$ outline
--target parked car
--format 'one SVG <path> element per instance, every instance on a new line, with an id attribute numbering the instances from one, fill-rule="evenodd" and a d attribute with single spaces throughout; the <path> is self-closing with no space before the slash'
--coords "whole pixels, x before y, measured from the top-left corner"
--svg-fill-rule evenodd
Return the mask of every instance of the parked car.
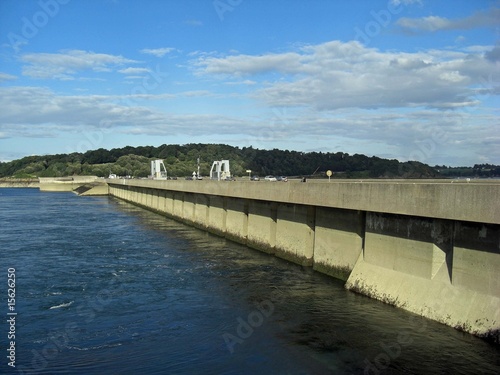
<path id="1" fill-rule="evenodd" d="M 252 176 L 250 180 L 253 181 L 260 181 L 260 177 L 258 176 Z"/>
<path id="2" fill-rule="evenodd" d="M 272 176 L 273 175 L 269 175 L 264 178 L 266 181 L 277 181 L 276 177 Z"/>
<path id="3" fill-rule="evenodd" d="M 286 176 L 278 176 L 277 179 L 277 181 L 280 181 L 287 182 L 288 180 Z"/>

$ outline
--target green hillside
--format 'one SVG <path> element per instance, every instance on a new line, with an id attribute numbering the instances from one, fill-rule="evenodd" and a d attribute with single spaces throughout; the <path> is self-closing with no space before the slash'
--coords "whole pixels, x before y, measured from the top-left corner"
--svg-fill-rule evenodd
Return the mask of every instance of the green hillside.
<path id="1" fill-rule="evenodd" d="M 163 159 L 170 176 L 182 177 L 191 175 L 197 168 L 197 159 L 200 158 L 200 173 L 206 177 L 214 160 L 229 159 L 232 174 L 236 176 L 244 176 L 249 168 L 253 175 L 269 175 L 324 177 L 327 170 L 332 170 L 336 178 L 437 178 L 440 174 L 433 168 L 419 162 L 408 162 L 402 163 L 394 159 L 391 160 L 357 154 L 351 155 L 341 152 L 332 153 L 314 152 L 307 153 L 287 150 L 264 150 L 247 147 L 240 148 L 221 144 L 203 144 L 169 145 L 165 144 L 158 147 L 148 146 L 134 147 L 130 146 L 108 150 L 101 149 L 80 153 L 35 156 L 31 156 L 9 162 L 0 163 L 0 177 L 30 178 L 35 177 L 58 177 L 76 175 L 94 175 L 105 177 L 112 173 L 122 176 L 145 177 L 150 173 L 149 161 L 155 159 Z"/>

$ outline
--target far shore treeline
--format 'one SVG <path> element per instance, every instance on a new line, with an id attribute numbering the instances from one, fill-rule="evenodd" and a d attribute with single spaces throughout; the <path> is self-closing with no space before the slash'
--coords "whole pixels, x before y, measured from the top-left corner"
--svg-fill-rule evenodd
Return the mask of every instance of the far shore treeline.
<path id="1" fill-rule="evenodd" d="M 292 177 L 324 177 L 327 170 L 334 171 L 333 178 L 432 178 L 455 177 L 500 177 L 500 166 L 484 164 L 465 167 L 430 166 L 416 161 L 403 162 L 393 159 L 385 159 L 374 156 L 370 157 L 360 154 L 350 155 L 346 153 L 302 152 L 276 149 L 270 150 L 257 149 L 250 146 L 241 148 L 222 144 L 200 144 L 172 145 L 165 144 L 158 147 L 150 146 L 126 147 L 107 150 L 102 148 L 81 153 L 31 156 L 8 162 L 0 162 L 0 177 L 28 178 L 45 177 L 60 177 L 76 175 L 94 175 L 105 178 L 111 173 L 121 176 L 146 177 L 150 174 L 149 160 L 163 159 L 169 176 L 176 177 L 190 176 L 197 168 L 197 159 L 199 158 L 201 175 L 207 176 L 214 160 L 229 159 L 232 174 L 236 176 L 247 176 L 246 170 L 252 170 L 251 175 L 280 175 Z"/>

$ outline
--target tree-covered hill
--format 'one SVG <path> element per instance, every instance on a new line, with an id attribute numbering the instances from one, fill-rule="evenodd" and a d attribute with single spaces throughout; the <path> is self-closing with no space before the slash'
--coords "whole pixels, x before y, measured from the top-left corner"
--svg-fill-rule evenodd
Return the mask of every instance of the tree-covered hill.
<path id="1" fill-rule="evenodd" d="M 436 165 L 434 168 L 439 172 L 441 176 L 448 178 L 461 178 L 465 177 L 482 178 L 500 178 L 500 166 L 496 165 L 488 164 L 476 164 L 472 167 L 454 167 L 440 166 Z"/>
<path id="2" fill-rule="evenodd" d="M 206 177 L 214 160 L 229 159 L 232 174 L 238 176 L 246 176 L 246 170 L 250 169 L 254 175 L 317 176 L 324 176 L 327 170 L 333 170 L 334 177 L 351 178 L 437 178 L 440 174 L 433 168 L 419 162 L 408 162 L 402 163 L 394 159 L 391 160 L 357 154 L 351 155 L 341 152 L 332 153 L 314 152 L 302 152 L 276 149 L 264 150 L 247 147 L 240 148 L 222 144 L 201 144 L 169 145 L 165 144 L 158 147 L 148 146 L 115 148 L 110 150 L 100 149 L 79 153 L 31 156 L 9 162 L 0 163 L 0 177 L 16 177 L 20 178 L 39 177 L 58 177 L 76 175 L 94 175 L 105 177 L 112 173 L 123 176 L 146 177 L 150 172 L 149 160 L 163 159 L 170 176 L 190 176 L 197 168 L 197 159 L 200 158 L 200 173 Z"/>

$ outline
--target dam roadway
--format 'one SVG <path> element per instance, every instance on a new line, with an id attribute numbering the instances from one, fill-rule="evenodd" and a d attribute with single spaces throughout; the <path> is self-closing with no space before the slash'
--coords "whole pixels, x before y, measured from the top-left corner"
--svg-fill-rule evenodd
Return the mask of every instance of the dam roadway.
<path id="1" fill-rule="evenodd" d="M 265 252 L 269 253 L 343 280 L 346 288 L 473 334 L 500 342 L 500 180 L 353 180 L 268 182 L 264 181 L 216 181 L 107 179 L 110 195 Z"/>

